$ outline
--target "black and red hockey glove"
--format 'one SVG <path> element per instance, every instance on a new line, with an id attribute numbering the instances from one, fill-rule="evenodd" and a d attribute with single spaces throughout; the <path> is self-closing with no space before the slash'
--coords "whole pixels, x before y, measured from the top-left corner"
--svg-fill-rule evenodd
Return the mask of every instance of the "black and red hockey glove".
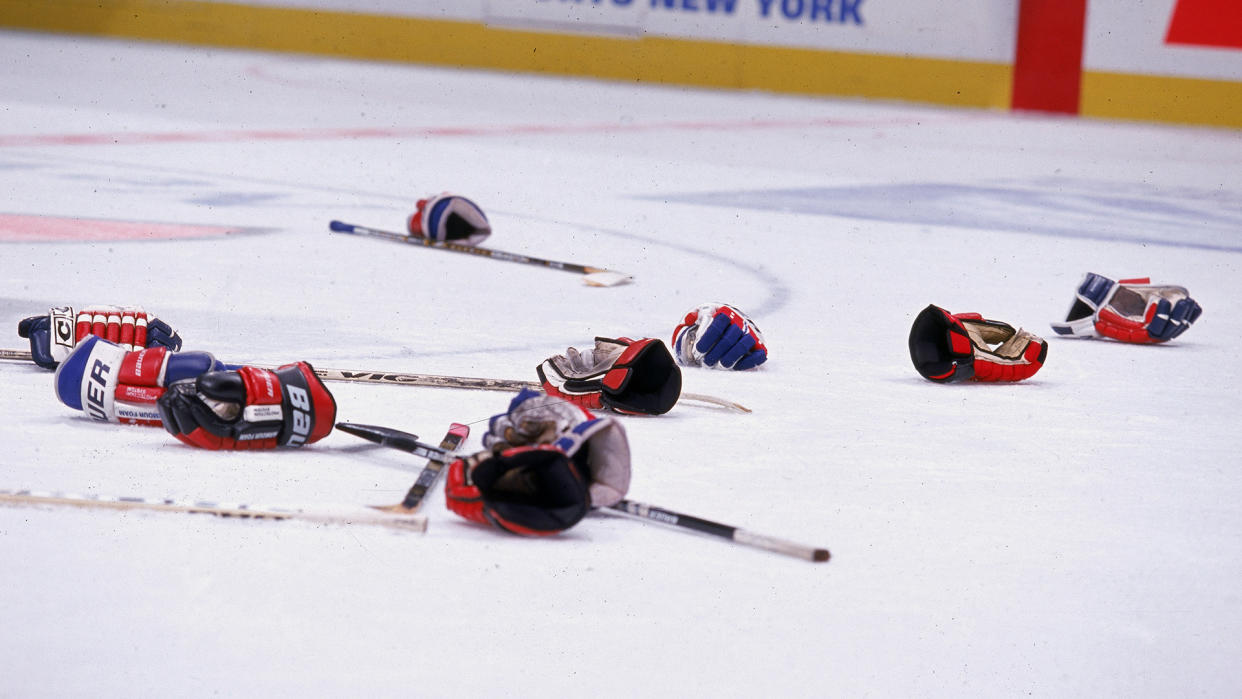
<path id="1" fill-rule="evenodd" d="M 483 436 L 484 447 L 494 452 L 521 446 L 551 444 L 572 457 L 582 474 L 587 478 L 592 507 L 607 507 L 619 502 L 627 493 L 631 478 L 631 456 L 626 433 L 620 421 L 612 417 L 598 418 L 585 409 L 556 396 L 546 395 L 532 389 L 524 389 L 512 400 L 506 413 L 495 415 L 490 419 L 488 433 Z"/>
<path id="2" fill-rule="evenodd" d="M 978 313 L 952 314 L 936 305 L 930 305 L 916 317 L 909 335 L 909 348 L 912 361 L 920 374 L 931 381 L 943 383 L 971 380 L 989 382 L 1015 382 L 1031 377 L 1042 367 L 1047 355 L 1047 342 L 1024 330 L 999 321 L 985 319 Z"/>
<path id="3" fill-rule="evenodd" d="M 29 340 L 32 360 L 42 367 L 53 371 L 85 338 L 96 336 L 129 351 L 155 347 L 165 347 L 176 352 L 183 345 L 180 336 L 166 323 L 136 306 L 94 305 L 76 311 L 69 306 L 52 308 L 47 315 L 33 316 L 19 321 L 18 336 Z"/>
<path id="4" fill-rule="evenodd" d="M 580 351 L 571 347 L 565 354 L 551 357 L 537 367 L 538 376 L 545 391 L 588 409 L 608 408 L 621 413 L 659 415 L 667 412 L 675 405 L 681 394 L 682 378 L 680 369 L 662 341 L 651 338 L 635 340 L 628 338 L 613 339 L 597 337 L 593 349 Z"/>
<path id="5" fill-rule="evenodd" d="M 266 449 L 281 446 L 295 447 L 314 442 L 328 435 L 335 421 L 336 407 L 334 398 L 307 362 L 298 362 L 272 370 L 250 366 L 224 371 L 209 372 L 197 377 L 170 384 L 158 404 L 164 427 L 179 440 L 189 445 L 216 450 Z"/>
<path id="6" fill-rule="evenodd" d="M 588 513 L 591 504 L 586 476 L 563 450 L 549 444 L 507 448 L 498 452 L 487 451 L 455 460 L 449 467 L 445 492 L 448 509 L 471 521 L 488 524 L 515 534 L 535 536 L 556 534 L 575 525 Z"/>

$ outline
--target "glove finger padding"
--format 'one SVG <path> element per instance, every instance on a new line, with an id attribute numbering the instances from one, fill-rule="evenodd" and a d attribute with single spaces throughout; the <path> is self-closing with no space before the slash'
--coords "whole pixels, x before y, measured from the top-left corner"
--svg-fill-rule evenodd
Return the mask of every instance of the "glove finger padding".
<path id="1" fill-rule="evenodd" d="M 1152 285 L 1149 278 L 1125 279 L 1116 282 L 1099 274 L 1087 273 L 1080 284 L 1064 322 L 1055 322 L 1050 325 L 1058 334 L 1068 336 L 1103 337 L 1129 343 L 1156 343 L 1165 342 L 1181 335 L 1201 316 L 1202 308 L 1190 295 L 1185 287 L 1170 285 Z"/>
<path id="2" fill-rule="evenodd" d="M 141 307 L 96 305 L 85 308 L 77 312 L 67 306 L 51 308 L 47 315 L 28 317 L 19 322 L 18 333 L 20 337 L 29 339 L 32 359 L 39 366 L 52 370 L 71 353 L 76 345 L 91 336 L 99 337 L 128 351 L 157 347 L 165 347 L 176 352 L 182 345 L 182 339 L 168 324 L 145 312 Z"/>
<path id="3" fill-rule="evenodd" d="M 916 317 L 909 336 L 909 348 L 912 361 L 920 374 L 931 381 L 945 383 L 972 380 L 990 382 L 1013 382 L 1029 378 L 1041 368 L 1047 356 L 1047 343 L 1039 337 L 1000 321 L 988 320 L 976 313 L 954 314 L 934 305 L 930 305 Z"/>
<path id="4" fill-rule="evenodd" d="M 597 337 L 593 350 L 580 351 L 570 347 L 566 354 L 551 357 L 536 368 L 544 391 L 588 409 L 609 408 L 621 413 L 658 415 L 668 412 L 680 397 L 682 381 L 680 369 L 664 344 L 659 339 L 648 338 L 637 340 L 626 338 L 613 339 Z"/>
<path id="5" fill-rule="evenodd" d="M 411 235 L 439 242 L 451 242 L 474 246 L 486 239 L 491 234 L 491 227 L 486 216 L 478 205 L 464 197 L 445 192 L 418 201 L 416 211 L 407 218 L 407 229 Z"/>
<path id="6" fill-rule="evenodd" d="M 182 442 L 202 448 L 240 450 L 273 448 L 279 446 L 295 447 L 318 441 L 330 432 L 335 421 L 336 407 L 334 398 L 308 363 L 299 362 L 271 370 L 248 366 L 234 370 L 209 372 L 196 378 L 172 383 L 159 401 L 159 409 L 165 428 Z"/>
<path id="7" fill-rule="evenodd" d="M 577 524 L 589 512 L 590 500 L 586 479 L 566 453 L 550 444 L 512 448 L 497 452 L 487 451 L 456 460 L 450 465 L 445 492 L 448 509 L 469 520 L 490 525 L 515 534 L 539 536 L 559 533 Z"/>

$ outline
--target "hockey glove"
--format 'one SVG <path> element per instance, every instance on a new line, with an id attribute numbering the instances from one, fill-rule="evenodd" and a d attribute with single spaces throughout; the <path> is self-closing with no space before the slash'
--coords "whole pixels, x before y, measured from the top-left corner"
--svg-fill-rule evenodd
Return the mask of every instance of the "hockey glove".
<path id="1" fill-rule="evenodd" d="M 407 229 L 411 235 L 437 242 L 450 242 L 473 246 L 478 245 L 491 234 L 491 228 L 486 216 L 480 208 L 471 200 L 445 192 L 418 201 L 416 211 L 407 218 Z"/>
<path id="2" fill-rule="evenodd" d="M 1173 339 L 1187 330 L 1201 315 L 1203 308 L 1189 296 L 1187 289 L 1181 286 L 1151 285 L 1149 278 L 1121 280 L 1116 282 L 1097 274 L 1087 273 L 1079 287 L 1065 321 L 1051 324 L 1052 329 L 1060 335 L 1071 336 L 1104 337 L 1130 343 L 1160 343 Z"/>
<path id="3" fill-rule="evenodd" d="M 512 533 L 526 535 L 550 535 L 566 530 L 581 520 L 589 510 L 590 500 L 586 479 L 569 455 L 552 444 L 511 448 L 496 452 L 486 451 L 454 461 L 449 468 L 446 486 L 447 508 L 468 520 L 488 524 Z"/>
<path id="4" fill-rule="evenodd" d="M 52 370 L 72 352 L 73 348 L 85 338 L 93 335 L 102 338 L 127 350 L 133 350 L 161 346 L 175 351 L 181 349 L 182 339 L 168 324 L 148 314 L 140 307 L 123 307 L 98 305 L 87 307 L 76 313 L 71 307 L 54 307 L 47 315 L 28 317 L 19 322 L 18 333 L 20 337 L 29 339 L 32 358 L 37 365 Z"/>
<path id="5" fill-rule="evenodd" d="M 82 411 L 94 420 L 160 426 L 161 418 L 156 402 L 173 381 L 189 379 L 223 367 L 211 354 L 204 352 L 176 353 L 162 346 L 132 352 L 90 334 L 59 365 L 54 378 L 54 386 L 57 397 L 68 406 Z"/>
<path id="6" fill-rule="evenodd" d="M 588 411 L 559 397 L 546 395 L 526 388 L 510 404 L 508 412 L 492 417 L 489 423 L 489 431 L 483 438 L 483 445 L 495 453 L 519 446 L 553 444 L 566 453 L 574 455 L 575 462 L 588 480 L 591 504 L 596 507 L 610 506 L 623 498 L 629 487 L 631 474 L 630 450 L 623 426 L 612 417 L 597 418 Z"/>
<path id="7" fill-rule="evenodd" d="M 909 349 L 914 366 L 922 376 L 934 382 L 945 383 L 969 380 L 989 382 L 1015 382 L 1031 377 L 1042 367 L 1047 355 L 1047 342 L 1028 332 L 999 321 L 985 319 L 978 313 L 952 314 L 934 305 L 930 305 L 916 317 L 909 336 Z"/>
<path id="8" fill-rule="evenodd" d="M 665 345 L 659 340 L 650 338 L 635 340 L 624 338 L 613 339 L 596 337 L 593 350 L 580 351 L 572 347 L 563 355 L 553 356 L 537 367 L 538 376 L 545 391 L 588 409 L 608 408 L 624 414 L 664 414 L 674 406 L 681 394 L 681 372 Z"/>
<path id="9" fill-rule="evenodd" d="M 164 427 L 180 441 L 196 447 L 233 450 L 266 449 L 281 446 L 295 447 L 317 441 L 330 433 L 337 413 L 334 398 L 309 364 L 298 362 L 272 370 L 250 366 L 206 373 L 194 378 L 171 383 L 158 404 Z"/>
<path id="10" fill-rule="evenodd" d="M 678 362 L 686 366 L 704 365 L 720 369 L 746 370 L 758 366 L 767 360 L 767 350 L 763 336 L 756 325 L 741 310 L 726 304 L 704 304 L 689 312 L 675 329 L 672 340 L 674 354 Z"/>

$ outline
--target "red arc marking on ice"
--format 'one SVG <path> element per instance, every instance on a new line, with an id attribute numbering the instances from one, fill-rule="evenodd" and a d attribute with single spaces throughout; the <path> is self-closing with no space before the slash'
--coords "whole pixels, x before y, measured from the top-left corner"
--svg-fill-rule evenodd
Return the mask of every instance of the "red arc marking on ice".
<path id="1" fill-rule="evenodd" d="M 509 125 L 486 125 L 470 127 L 410 127 L 299 129 L 214 130 L 177 132 L 129 132 L 58 134 L 20 134 L 0 135 L 0 147 L 99 145 L 120 145 L 262 141 L 309 141 L 313 140 L 508 136 L 517 135 L 635 132 L 669 130 L 736 130 L 814 127 L 875 127 L 916 125 L 939 119 L 857 119 L 818 118 L 814 119 L 778 119 L 711 121 L 671 121 L 667 122 Z"/>
<path id="2" fill-rule="evenodd" d="M 32 215 L 0 214 L 0 242 L 39 242 L 160 240 L 209 237 L 241 232 L 243 228 L 211 225 L 159 223 Z"/>

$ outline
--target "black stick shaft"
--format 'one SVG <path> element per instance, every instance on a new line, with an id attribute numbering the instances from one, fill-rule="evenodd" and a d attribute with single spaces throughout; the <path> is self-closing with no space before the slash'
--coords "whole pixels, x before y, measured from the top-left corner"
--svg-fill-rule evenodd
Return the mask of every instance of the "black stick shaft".
<path id="1" fill-rule="evenodd" d="M 748 531 L 740 528 L 645 504 L 623 499 L 609 508 L 649 520 L 671 525 L 730 540 L 736 543 L 796 557 L 815 562 L 823 562 L 829 560 L 830 554 L 827 549 L 809 546 Z"/>

